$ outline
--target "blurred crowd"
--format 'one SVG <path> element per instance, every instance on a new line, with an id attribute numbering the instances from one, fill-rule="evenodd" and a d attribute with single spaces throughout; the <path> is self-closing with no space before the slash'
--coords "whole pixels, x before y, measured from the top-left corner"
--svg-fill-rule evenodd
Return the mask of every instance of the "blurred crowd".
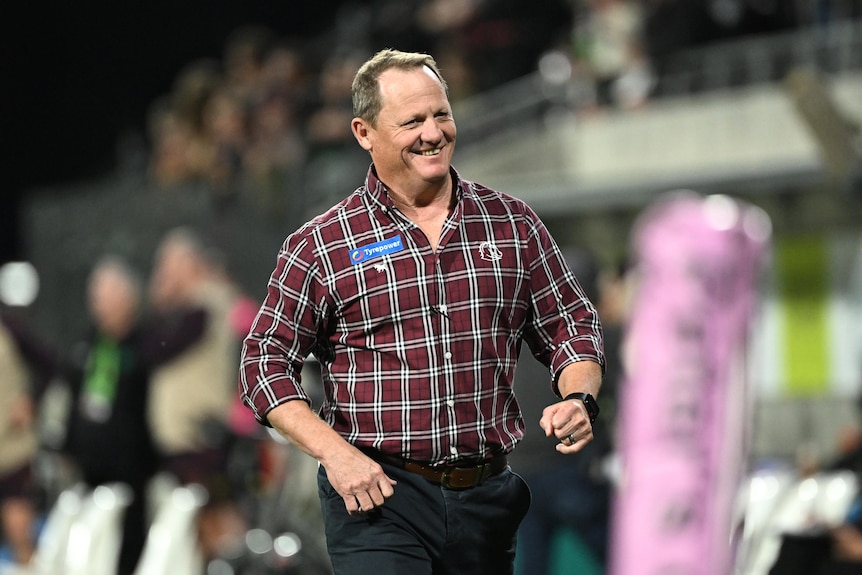
<path id="1" fill-rule="evenodd" d="M 385 46 L 432 53 L 447 79 L 454 107 L 478 95 L 534 72 L 548 53 L 564 55 L 578 93 L 571 103 L 580 110 L 593 111 L 609 107 L 632 109 L 645 105 L 656 93 L 658 80 L 669 58 L 680 51 L 723 39 L 782 30 L 860 15 L 857 1 L 760 2 L 752 0 L 541 0 L 528 4 L 511 0 L 377 0 L 373 2 L 346 2 L 339 5 L 331 30 L 317 38 L 283 38 L 264 24 L 239 27 L 226 39 L 222 57 L 194 60 L 178 73 L 170 92 L 151 104 L 147 120 L 148 175 L 159 187 L 168 188 L 190 181 L 206 182 L 219 200 L 227 202 L 238 196 L 250 196 L 272 215 L 311 209 L 317 205 L 287 205 L 304 194 L 313 195 L 322 205 L 331 203 L 325 183 L 339 174 L 363 174 L 368 159 L 354 143 L 349 123 L 351 117 L 350 86 L 354 71 L 374 51 Z"/>
<path id="2" fill-rule="evenodd" d="M 362 175 L 369 161 L 355 143 L 349 127 L 352 111 L 350 91 L 353 74 L 373 50 L 388 46 L 433 53 L 447 77 L 454 102 L 532 72 L 540 55 L 556 40 L 563 41 L 570 30 L 571 14 L 565 1 L 543 0 L 528 7 L 513 1 L 437 0 L 430 2 L 381 1 L 368 3 L 346 3 L 338 10 L 332 30 L 322 37 L 306 40 L 280 37 L 264 25 L 239 27 L 226 41 L 222 58 L 193 61 L 177 74 L 171 92 L 152 104 L 147 121 L 149 153 L 148 175 L 159 187 L 168 188 L 190 181 L 202 181 L 210 185 L 216 197 L 226 202 L 240 195 L 251 195 L 273 213 L 283 213 L 289 191 L 330 177 L 333 170 L 344 172 L 351 165 Z"/>
<path id="3" fill-rule="evenodd" d="M 156 479 L 179 486 L 192 485 L 204 487 L 207 499 L 198 514 L 197 533 L 201 561 L 236 556 L 251 525 L 260 526 L 263 504 L 273 505 L 268 492 L 278 493 L 284 479 L 284 447 L 273 439 L 238 402 L 236 383 L 239 342 L 247 332 L 258 307 L 227 274 L 222 257 L 201 234 L 183 226 L 166 232 L 154 254 L 149 279 L 117 254 L 105 254 L 95 262 L 87 278 L 85 302 L 67 302 L 85 307 L 89 320 L 85 333 L 64 343 L 34 329 L 21 309 L 4 305 L 0 319 L 0 389 L 0 518 L 8 560 L 25 565 L 34 557 L 39 523 L 55 504 L 59 493 L 81 484 L 91 489 L 101 485 L 124 484 L 133 494 L 123 515 L 122 543 L 118 553 L 118 575 L 133 574 L 143 552 L 156 505 L 151 487 Z M 303 519 L 313 525 L 313 516 Z"/>

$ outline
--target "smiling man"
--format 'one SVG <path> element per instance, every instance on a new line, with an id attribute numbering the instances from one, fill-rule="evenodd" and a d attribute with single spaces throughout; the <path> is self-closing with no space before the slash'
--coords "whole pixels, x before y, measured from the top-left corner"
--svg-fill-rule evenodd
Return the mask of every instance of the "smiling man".
<path id="1" fill-rule="evenodd" d="M 548 384 L 562 400 L 547 407 L 539 424 L 561 455 L 576 454 L 591 440 L 604 359 L 599 318 L 539 217 L 522 201 L 462 178 L 452 166 L 457 130 L 444 81 L 432 56 L 383 49 L 362 65 L 353 82 L 353 134 L 373 160 L 364 184 L 341 202 L 288 237 L 281 249 L 257 318 L 243 345 L 239 393 L 261 423 L 270 425 L 320 463 L 318 482 L 329 552 L 336 575 L 512 574 L 517 527 L 530 505 L 529 488 L 508 466 L 506 456 L 522 438 L 526 429 L 511 385 L 522 341 L 549 370 Z M 326 396 L 317 414 L 299 380 L 303 364 L 311 352 L 319 359 Z"/>

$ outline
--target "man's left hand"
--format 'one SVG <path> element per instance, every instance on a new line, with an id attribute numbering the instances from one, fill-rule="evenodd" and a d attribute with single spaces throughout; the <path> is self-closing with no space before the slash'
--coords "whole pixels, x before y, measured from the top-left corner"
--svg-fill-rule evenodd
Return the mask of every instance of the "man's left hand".
<path id="1" fill-rule="evenodd" d="M 549 406 L 544 409 L 540 424 L 547 437 L 555 437 L 561 442 L 556 445 L 556 451 L 565 454 L 577 453 L 593 439 L 593 431 L 586 408 L 580 401 L 565 400 Z"/>

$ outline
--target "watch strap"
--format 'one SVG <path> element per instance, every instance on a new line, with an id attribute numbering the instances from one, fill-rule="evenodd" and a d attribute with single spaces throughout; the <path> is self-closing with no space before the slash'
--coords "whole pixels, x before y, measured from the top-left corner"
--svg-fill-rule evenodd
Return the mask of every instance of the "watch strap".
<path id="1" fill-rule="evenodd" d="M 591 424 L 594 423 L 599 414 L 600 409 L 596 400 L 590 393 L 580 392 L 574 392 L 567 395 L 563 400 L 578 400 L 582 401 L 587 411 Z"/>

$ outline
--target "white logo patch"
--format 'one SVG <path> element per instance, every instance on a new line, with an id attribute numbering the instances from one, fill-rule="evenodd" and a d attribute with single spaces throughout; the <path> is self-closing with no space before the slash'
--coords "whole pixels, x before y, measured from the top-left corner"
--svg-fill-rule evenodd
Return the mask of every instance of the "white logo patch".
<path id="1" fill-rule="evenodd" d="M 497 261 L 503 258 L 502 252 L 490 241 L 484 241 L 478 246 L 480 258 L 486 261 Z"/>
<path id="2" fill-rule="evenodd" d="M 386 270 L 386 265 L 382 263 L 377 263 L 373 265 L 374 268 L 378 273 L 387 271 Z"/>

